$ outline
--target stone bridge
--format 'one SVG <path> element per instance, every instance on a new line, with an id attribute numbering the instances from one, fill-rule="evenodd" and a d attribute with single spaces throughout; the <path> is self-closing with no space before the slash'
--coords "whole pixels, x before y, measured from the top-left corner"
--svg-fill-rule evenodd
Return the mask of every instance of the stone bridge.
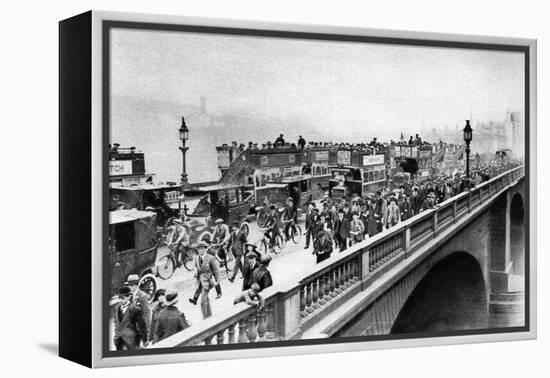
<path id="1" fill-rule="evenodd" d="M 525 199 L 524 166 L 511 170 L 439 204 L 437 208 L 424 212 L 340 253 L 338 257 L 317 265 L 312 273 L 298 281 L 283 282 L 265 290 L 266 306 L 261 313 L 242 303 L 151 346 L 157 348 L 197 345 L 225 344 L 352 336 L 362 336 L 435 331 L 464 330 L 524 326 L 524 239 Z"/>

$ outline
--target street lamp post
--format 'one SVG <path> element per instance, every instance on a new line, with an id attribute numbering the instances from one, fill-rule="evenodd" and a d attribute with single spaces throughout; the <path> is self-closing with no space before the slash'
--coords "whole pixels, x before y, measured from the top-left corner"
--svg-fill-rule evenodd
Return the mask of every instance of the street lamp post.
<path id="1" fill-rule="evenodd" d="M 189 137 L 189 130 L 186 125 L 184 117 L 182 115 L 182 123 L 179 129 L 179 137 L 183 145 L 179 147 L 179 148 L 182 153 L 182 172 L 181 177 L 182 197 L 186 186 L 188 182 L 188 176 L 186 170 L 186 153 L 189 147 L 186 146 L 186 143 Z M 183 213 L 186 217 L 187 214 L 187 207 L 184 200 Z"/>
<path id="2" fill-rule="evenodd" d="M 470 186 L 470 144 L 472 140 L 472 134 L 473 130 L 470 125 L 470 120 L 466 120 L 466 125 L 464 129 L 463 128 L 464 139 L 466 146 L 465 153 L 466 151 L 466 179 L 468 187 Z"/>
<path id="3" fill-rule="evenodd" d="M 179 137 L 183 145 L 179 147 L 179 148 L 182 153 L 182 168 L 181 181 L 182 187 L 188 183 L 188 176 L 186 170 L 186 153 L 188 149 L 186 143 L 189 137 L 189 130 L 186 125 L 184 117 L 182 117 L 182 123 L 179 129 Z"/>

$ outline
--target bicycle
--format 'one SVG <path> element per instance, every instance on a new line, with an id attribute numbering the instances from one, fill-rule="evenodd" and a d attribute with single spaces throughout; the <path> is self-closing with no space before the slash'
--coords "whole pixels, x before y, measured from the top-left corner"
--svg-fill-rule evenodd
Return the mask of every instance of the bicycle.
<path id="1" fill-rule="evenodd" d="M 256 246 L 259 252 L 262 253 L 273 252 L 271 253 L 280 254 L 281 250 L 285 248 L 286 242 L 282 235 L 280 229 L 278 234 L 275 237 L 275 242 L 271 249 L 270 247 L 271 243 L 270 237 L 267 236 L 267 232 L 271 229 L 267 228 L 259 228 L 263 236 L 256 244 Z"/>
<path id="2" fill-rule="evenodd" d="M 184 251 L 180 251 L 179 245 L 172 244 L 168 244 L 168 246 L 170 253 L 160 258 L 157 266 L 158 270 L 158 276 L 165 280 L 170 278 L 174 273 L 177 268 L 184 266 L 187 271 L 191 271 L 194 269 L 193 262 L 197 252 L 193 249 L 189 247 L 184 247 Z"/>
<path id="3" fill-rule="evenodd" d="M 301 240 L 302 236 L 302 230 L 300 226 L 294 222 L 295 221 L 291 219 L 289 220 L 284 220 L 282 221 L 283 227 L 283 231 L 286 225 L 286 224 L 291 223 L 289 228 L 288 230 L 289 236 L 286 241 L 291 240 L 292 240 L 294 244 L 299 244 Z"/>
<path id="4" fill-rule="evenodd" d="M 215 257 L 219 264 L 221 268 L 225 267 L 227 274 L 229 274 L 233 267 L 229 268 L 229 262 L 234 261 L 233 255 L 224 243 L 213 243 L 207 248 L 207 253 Z"/>

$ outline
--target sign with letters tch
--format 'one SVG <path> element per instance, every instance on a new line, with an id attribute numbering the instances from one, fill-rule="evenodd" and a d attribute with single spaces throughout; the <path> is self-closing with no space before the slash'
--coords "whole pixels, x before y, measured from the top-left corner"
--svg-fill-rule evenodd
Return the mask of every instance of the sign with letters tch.
<path id="1" fill-rule="evenodd" d="M 109 161 L 109 174 L 110 176 L 114 176 L 129 175 L 133 173 L 132 170 L 132 161 L 130 160 L 113 160 Z"/>

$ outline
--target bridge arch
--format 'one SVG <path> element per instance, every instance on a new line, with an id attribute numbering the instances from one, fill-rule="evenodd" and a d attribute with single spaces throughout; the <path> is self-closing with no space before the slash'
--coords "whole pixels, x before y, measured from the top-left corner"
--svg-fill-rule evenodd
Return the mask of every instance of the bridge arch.
<path id="1" fill-rule="evenodd" d="M 476 257 L 466 251 L 459 251 L 448 254 L 435 263 L 420 280 L 410 294 L 393 322 L 390 333 L 407 333 L 444 331 L 486 328 L 488 324 L 488 297 L 486 284 L 480 263 Z"/>

